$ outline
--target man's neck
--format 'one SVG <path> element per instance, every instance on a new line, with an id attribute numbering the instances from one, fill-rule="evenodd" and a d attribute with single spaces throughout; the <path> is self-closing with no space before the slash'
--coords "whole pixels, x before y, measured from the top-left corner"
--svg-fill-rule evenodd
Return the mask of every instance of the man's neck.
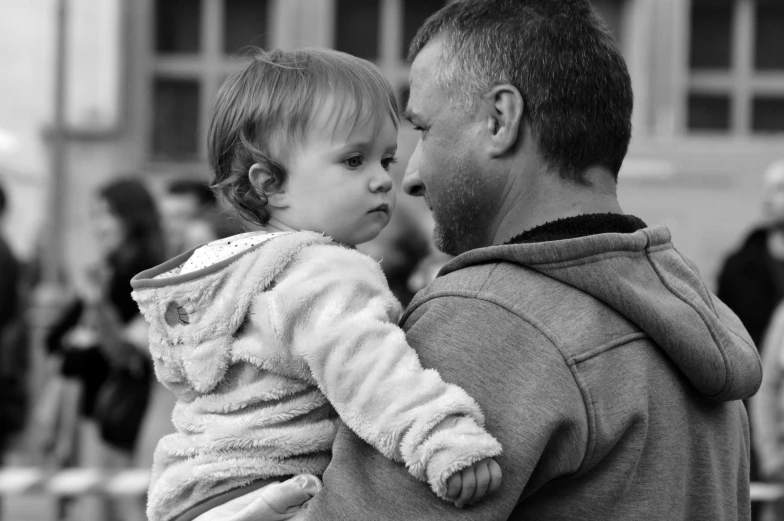
<path id="1" fill-rule="evenodd" d="M 577 183 L 564 180 L 555 172 L 540 171 L 529 177 L 534 182 L 517 184 L 521 188 L 515 193 L 514 187 L 502 205 L 493 236 L 493 245 L 502 244 L 522 232 L 555 220 L 587 214 L 604 214 L 609 213 L 624 214 L 617 199 L 615 181 L 607 170 L 599 168 L 592 168 L 585 172 L 586 183 Z"/>

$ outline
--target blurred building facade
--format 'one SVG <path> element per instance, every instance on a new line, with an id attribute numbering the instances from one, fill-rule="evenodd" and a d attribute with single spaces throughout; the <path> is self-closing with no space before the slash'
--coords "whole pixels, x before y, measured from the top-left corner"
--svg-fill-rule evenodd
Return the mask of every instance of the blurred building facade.
<path id="1" fill-rule="evenodd" d="M 36 227 L 53 225 L 63 236 L 64 260 L 75 270 L 91 255 L 85 232 L 89 195 L 94 187 L 116 174 L 140 173 L 156 184 L 175 176 L 210 177 L 205 161 L 206 135 L 212 103 L 222 80 L 245 63 L 236 54 L 248 45 L 263 47 L 319 46 L 336 48 L 375 61 L 392 82 L 405 102 L 408 66 L 405 60 L 409 41 L 426 17 L 446 3 L 442 0 L 29 0 L 4 4 L 0 9 L 0 59 L 18 73 L 0 80 L 5 99 L 0 101 L 0 175 L 25 202 L 12 208 L 10 237 L 23 253 L 31 251 Z M 650 223 L 668 224 L 678 245 L 712 281 L 723 257 L 759 215 L 763 169 L 773 160 L 784 156 L 784 57 L 780 43 L 784 33 L 784 0 L 593 0 L 618 40 L 630 68 L 635 91 L 634 138 L 618 184 L 623 207 Z M 57 5 L 68 7 L 65 153 L 61 156 L 63 210 L 52 221 L 46 193 L 53 164 L 42 130 L 52 121 L 55 80 Z M 400 139 L 400 177 L 417 135 L 405 126 Z"/>

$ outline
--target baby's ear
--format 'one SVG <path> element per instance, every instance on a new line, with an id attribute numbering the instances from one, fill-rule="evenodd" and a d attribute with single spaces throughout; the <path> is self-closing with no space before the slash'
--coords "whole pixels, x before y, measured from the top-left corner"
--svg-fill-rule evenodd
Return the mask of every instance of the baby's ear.
<path id="1" fill-rule="evenodd" d="M 271 161 L 256 162 L 249 168 L 248 177 L 251 184 L 261 198 L 267 201 L 268 205 L 276 207 L 286 206 L 285 202 L 286 192 L 284 186 L 284 175 L 282 167 Z"/>

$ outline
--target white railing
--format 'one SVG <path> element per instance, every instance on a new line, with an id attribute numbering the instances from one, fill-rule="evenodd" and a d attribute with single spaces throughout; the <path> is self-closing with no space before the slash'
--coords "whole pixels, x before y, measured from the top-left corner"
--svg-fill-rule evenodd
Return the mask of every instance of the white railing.
<path id="1" fill-rule="evenodd" d="M 31 467 L 10 467 L 0 469 L 0 496 L 14 496 L 39 494 L 62 497 L 70 497 L 94 494 L 118 497 L 143 497 L 146 493 L 149 482 L 150 472 L 146 469 L 129 469 L 114 471 L 97 468 L 71 468 L 54 471 Z"/>

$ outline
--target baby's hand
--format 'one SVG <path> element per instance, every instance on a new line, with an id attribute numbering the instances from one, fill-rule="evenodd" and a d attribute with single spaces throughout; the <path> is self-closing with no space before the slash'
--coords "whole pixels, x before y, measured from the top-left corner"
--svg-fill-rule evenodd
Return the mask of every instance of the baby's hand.
<path id="1" fill-rule="evenodd" d="M 499 464 L 492 458 L 486 458 L 449 477 L 447 481 L 447 497 L 454 502 L 457 507 L 462 508 L 465 504 L 472 505 L 478 502 L 486 495 L 495 493 L 501 485 L 502 473 Z"/>

